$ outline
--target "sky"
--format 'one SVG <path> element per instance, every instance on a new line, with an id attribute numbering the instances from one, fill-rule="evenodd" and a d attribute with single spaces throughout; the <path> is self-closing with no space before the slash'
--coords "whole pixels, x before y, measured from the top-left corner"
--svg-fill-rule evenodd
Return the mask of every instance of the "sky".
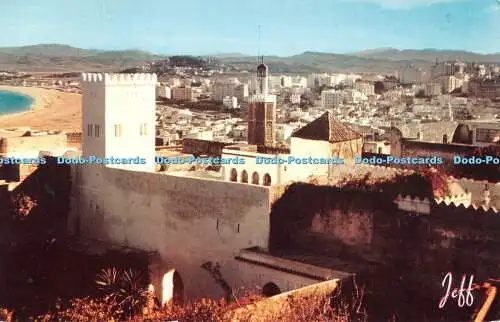
<path id="1" fill-rule="evenodd" d="M 179 1 L 167 0 L 0 0 L 0 47 L 55 43 L 90 49 L 118 50 L 123 49 L 139 49 L 161 54 L 202 54 L 235 53 L 289 56 L 307 51 L 347 53 L 368 49 L 387 47 L 402 49 L 422 49 L 426 48 L 464 50 L 486 53 L 500 52 L 500 0 L 183 0 Z"/>

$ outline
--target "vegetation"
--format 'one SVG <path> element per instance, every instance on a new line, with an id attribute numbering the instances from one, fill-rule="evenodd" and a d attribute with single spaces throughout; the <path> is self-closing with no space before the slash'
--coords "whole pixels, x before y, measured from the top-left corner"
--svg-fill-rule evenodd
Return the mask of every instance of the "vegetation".
<path id="1" fill-rule="evenodd" d="M 29 46 L 0 48 L 0 69 L 20 71 L 55 72 L 94 71 L 107 71 L 120 70 L 135 67 L 149 61 L 160 58 L 160 56 L 137 50 L 113 51 L 106 51 L 82 49 L 64 45 L 52 44 Z"/>
<path id="2" fill-rule="evenodd" d="M 417 67 L 425 68 L 431 66 L 435 60 L 460 59 L 467 61 L 488 62 L 500 62 L 498 55 L 482 55 L 464 52 L 444 52 L 430 50 L 412 51 L 401 51 L 395 52 L 388 50 L 374 53 L 366 53 L 340 54 L 312 52 L 308 52 L 288 57 L 269 56 L 264 57 L 272 72 L 284 72 L 303 73 L 336 71 L 341 72 L 392 72 L 411 61 Z M 32 46 L 0 48 L 0 69 L 22 71 L 40 71 L 57 72 L 87 70 L 120 70 L 136 67 L 150 61 L 165 59 L 168 57 L 137 50 L 111 51 L 84 49 L 58 44 L 45 44 Z M 221 63 L 236 70 L 253 70 L 257 62 L 254 56 L 234 55 L 220 55 L 216 59 Z M 182 66 L 186 63 L 201 65 L 210 62 L 210 58 L 183 56 L 174 56 L 174 61 L 180 62 L 175 66 Z"/>
<path id="3" fill-rule="evenodd" d="M 488 55 L 459 51 L 413 50 L 397 50 L 388 48 L 383 50 L 369 51 L 347 54 L 342 54 L 311 52 L 305 52 L 297 55 L 286 57 L 269 56 L 264 58 L 272 72 L 312 73 L 317 72 L 391 72 L 411 62 L 415 67 L 428 68 L 437 60 L 454 60 L 473 61 L 485 63 L 500 62 L 500 55 L 494 54 Z M 0 69 L 22 71 L 48 71 L 52 72 L 61 71 L 92 70 L 120 70 L 136 67 L 150 61 L 167 59 L 167 57 L 138 50 L 108 51 L 84 49 L 58 44 L 43 44 L 31 46 L 0 48 Z M 234 55 L 220 55 L 216 57 L 219 62 L 235 70 L 253 70 L 258 62 L 254 56 Z M 174 56 L 175 66 L 183 66 L 187 63 L 201 66 L 206 63 L 210 63 L 212 58 L 208 57 Z"/>
<path id="4" fill-rule="evenodd" d="M 500 61 L 500 55 L 496 53 L 494 54 L 481 54 L 472 52 L 456 50 L 438 50 L 434 49 L 412 50 L 413 49 L 400 50 L 392 48 L 384 48 L 380 49 L 367 50 L 350 54 L 359 57 L 374 59 L 386 59 L 396 61 L 425 61 L 435 63 L 436 60 L 441 61 L 455 60 L 471 62 L 491 63 Z"/>
<path id="5" fill-rule="evenodd" d="M 487 180 L 493 182 L 500 180 L 500 169 L 498 164 L 493 164 L 490 160 L 490 164 L 482 164 L 478 166 L 474 164 L 466 164 L 455 166 L 451 170 L 452 174 L 459 177 L 473 178 L 477 180 Z M 466 158 L 470 158 L 477 157 L 484 158 L 488 156 L 500 158 L 500 142 L 499 144 L 478 148 L 477 148 L 469 155 L 463 156 Z"/>
<path id="6" fill-rule="evenodd" d="M 231 303 L 225 299 L 215 300 L 203 298 L 184 305 L 175 305 L 171 304 L 161 307 L 154 300 L 152 291 L 139 286 L 140 275 L 129 270 L 119 270 L 115 268 L 109 268 L 100 272 L 96 282 L 103 295 L 99 298 L 80 298 L 72 300 L 64 309 L 60 304 L 55 311 L 37 317 L 37 321 L 175 321 L 225 321 L 229 317 L 242 321 L 274 321 L 278 320 L 283 321 L 366 321 L 366 313 L 363 308 L 363 302 L 364 288 L 355 287 L 355 291 L 347 297 L 340 286 L 331 296 L 324 296 L 317 294 L 302 297 L 298 295 L 291 295 L 281 300 L 287 303 L 279 313 L 279 317 L 273 315 L 274 310 L 270 307 L 277 303 L 270 300 L 257 308 L 252 305 L 266 298 L 252 294 L 248 294 Z M 5 309 L 5 314 L 13 314 Z"/>
<path id="7" fill-rule="evenodd" d="M 24 217 L 28 216 L 32 210 L 32 209 L 38 205 L 38 203 L 29 196 L 26 195 L 22 193 L 18 193 L 12 196 L 12 201 L 14 208 L 15 214 Z"/>
<path id="8" fill-rule="evenodd" d="M 421 89 L 423 90 L 419 90 L 415 95 L 415 98 L 423 98 L 421 99 L 428 97 L 425 94 L 425 90 Z"/>

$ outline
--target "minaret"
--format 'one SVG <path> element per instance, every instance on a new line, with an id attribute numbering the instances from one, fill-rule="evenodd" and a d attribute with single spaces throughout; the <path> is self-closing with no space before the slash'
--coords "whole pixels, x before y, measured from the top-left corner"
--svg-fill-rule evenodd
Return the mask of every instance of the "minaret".
<path id="1" fill-rule="evenodd" d="M 268 67 L 264 64 L 263 59 L 263 55 L 261 58 L 261 63 L 257 68 L 257 95 L 268 95 L 268 88 L 269 82 Z"/>
<path id="2" fill-rule="evenodd" d="M 268 72 L 268 68 L 263 61 L 263 57 L 261 57 L 261 62 L 257 67 L 256 74 L 257 86 L 256 94 L 251 96 L 249 99 L 248 114 L 248 144 L 273 147 L 276 141 L 276 95 L 269 95 L 268 84 L 269 77 Z"/>

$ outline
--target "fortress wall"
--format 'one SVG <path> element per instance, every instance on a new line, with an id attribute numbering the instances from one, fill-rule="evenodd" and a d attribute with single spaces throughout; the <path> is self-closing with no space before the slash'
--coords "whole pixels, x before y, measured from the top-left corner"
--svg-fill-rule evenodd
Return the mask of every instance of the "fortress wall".
<path id="1" fill-rule="evenodd" d="M 463 188 L 467 190 L 472 193 L 472 200 L 473 204 L 481 205 L 484 199 L 483 196 L 483 191 L 485 188 L 486 183 L 490 192 L 490 205 L 500 210 L 500 183 L 491 182 L 461 178 L 450 178 L 455 182 L 456 182 Z"/>
<path id="2" fill-rule="evenodd" d="M 82 132 L 69 132 L 71 133 L 66 133 L 67 142 L 67 146 L 70 147 L 74 148 L 81 149 L 82 136 Z"/>
<path id="3" fill-rule="evenodd" d="M 267 248 L 269 232 L 270 191 L 266 187 L 204 179 L 180 177 L 153 173 L 134 172 L 96 166 L 72 166 L 72 206 L 69 224 L 71 231 L 84 237 L 104 240 L 117 244 L 126 245 L 146 250 L 158 250 L 165 262 L 165 271 L 170 268 L 176 268 L 183 280 L 187 296 L 210 296 L 219 297 L 224 295 L 219 286 L 215 284 L 209 273 L 201 268 L 202 264 L 209 261 L 220 264 L 223 276 L 231 286 L 238 278 L 239 270 L 230 269 L 235 265 L 234 255 L 241 249 L 252 246 Z"/>
<path id="4" fill-rule="evenodd" d="M 430 202 L 430 214 L 420 214 L 411 207 L 407 207 L 408 211 L 400 210 L 387 193 L 346 192 L 329 187 L 302 184 L 293 187 L 279 197 L 272 208 L 270 249 L 277 253 L 284 250 L 296 250 L 321 255 L 360 261 L 373 261 L 383 264 L 398 263 L 422 269 L 439 278 L 441 273 L 453 270 L 472 270 L 480 274 L 489 274 L 491 266 L 500 259 L 500 217 L 497 210 L 479 207 Z"/>
<path id="5" fill-rule="evenodd" d="M 413 211 L 398 210 L 397 205 L 391 206 L 391 196 L 381 193 L 346 192 L 319 186 L 303 185 L 284 193 L 273 206 L 271 216 L 270 251 L 278 256 L 281 252 L 299 252 L 329 259 L 333 269 L 344 269 L 343 262 L 352 263 L 350 272 L 374 278 L 389 276 L 399 279 L 409 287 L 415 288 L 415 295 L 433 299 L 442 296 L 441 282 L 446 272 L 452 272 L 455 277 L 465 274 L 475 276 L 475 282 L 498 276 L 498 263 L 500 259 L 500 215 L 495 209 L 486 210 L 472 206 L 437 204 L 431 201 L 430 214 L 418 214 Z"/>
<path id="6" fill-rule="evenodd" d="M 7 153 L 11 154 L 14 153 L 27 154 L 27 152 L 33 154 L 37 154 L 38 151 L 43 150 L 48 150 L 66 148 L 67 146 L 67 139 L 65 134 L 53 134 L 49 135 L 44 135 L 24 136 L 7 138 L 0 140 L 0 153 Z"/>

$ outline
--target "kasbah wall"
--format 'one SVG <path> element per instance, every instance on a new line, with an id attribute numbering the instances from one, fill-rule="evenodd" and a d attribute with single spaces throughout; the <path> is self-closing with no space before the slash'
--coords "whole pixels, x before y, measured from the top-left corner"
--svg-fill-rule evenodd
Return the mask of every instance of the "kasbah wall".
<path id="1" fill-rule="evenodd" d="M 100 240 L 160 253 L 163 261 L 163 274 L 173 267 L 180 275 L 184 285 L 185 298 L 206 297 L 220 298 L 226 296 L 221 288 L 201 265 L 207 262 L 218 263 L 223 277 L 236 292 L 260 291 L 263 285 L 271 281 L 275 282 L 285 291 L 312 284 L 317 281 L 263 268 L 257 268 L 237 262 L 234 258 L 241 249 L 256 246 L 267 249 L 269 233 L 270 191 L 268 187 L 151 173 L 138 172 L 95 166 L 73 166 L 72 174 L 71 210 L 69 220 L 69 229 L 82 237 Z"/>
<path id="2" fill-rule="evenodd" d="M 381 267 L 392 267 L 391 276 L 395 278 L 401 277 L 421 286 L 426 295 L 438 294 L 442 293 L 441 282 L 445 274 L 450 270 L 457 275 L 474 274 L 478 279 L 498 276 L 498 264 L 500 260 L 500 214 L 492 209 L 487 211 L 482 208 L 437 204 L 431 201 L 431 213 L 418 215 L 399 210 L 396 204 L 392 202 L 394 196 L 377 192 L 346 191 L 331 187 L 320 187 L 307 184 L 297 184 L 289 188 L 286 192 L 273 206 L 271 214 L 271 237 L 269 246 L 271 253 L 279 253 L 288 250 L 362 263 L 371 263 Z M 359 271 L 360 275 L 369 271 Z"/>
<path id="3" fill-rule="evenodd" d="M 207 262 L 220 263 L 222 277 L 233 287 L 251 289 L 262 287 L 267 282 L 277 282 L 283 292 L 317 282 L 293 275 L 237 262 L 234 258 L 240 249 L 257 246 L 277 254 L 284 250 L 290 250 L 359 262 L 374 263 L 389 267 L 427 287 L 441 291 L 441 279 L 446 272 L 453 271 L 457 274 L 472 273 L 480 277 L 495 276 L 500 258 L 500 217 L 498 212 L 471 207 L 437 204 L 431 200 L 431 214 L 418 216 L 397 209 L 390 194 L 355 191 L 344 191 L 331 187 L 301 184 L 267 187 L 153 173 L 144 173 L 96 166 L 72 166 L 71 214 L 69 220 L 70 229 L 82 237 L 99 239 L 123 245 L 159 252 L 164 260 L 164 273 L 174 267 L 183 279 L 186 298 L 205 296 L 219 298 L 225 295 L 223 291 L 200 265 Z"/>

